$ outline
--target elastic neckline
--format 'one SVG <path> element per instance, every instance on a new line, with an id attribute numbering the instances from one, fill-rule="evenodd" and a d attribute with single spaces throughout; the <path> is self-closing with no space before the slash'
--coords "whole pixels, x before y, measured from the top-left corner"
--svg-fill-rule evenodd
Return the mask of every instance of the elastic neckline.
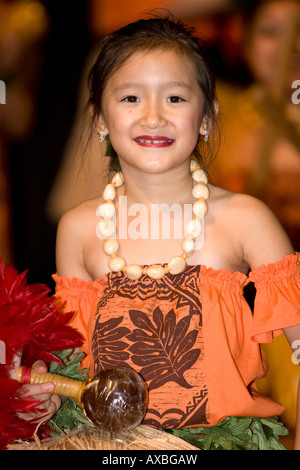
<path id="1" fill-rule="evenodd" d="M 187 265 L 184 271 L 180 274 L 175 276 L 171 275 L 172 277 L 181 276 L 188 270 L 195 271 L 199 270 L 199 275 L 209 278 L 216 281 L 234 280 L 246 284 L 254 280 L 260 273 L 264 273 L 271 270 L 286 269 L 288 266 L 296 264 L 300 261 L 300 253 L 293 253 L 288 255 L 287 255 L 282 259 L 276 262 L 268 264 L 264 264 L 252 269 L 247 275 L 239 271 L 232 272 L 228 269 L 217 269 L 204 265 Z M 99 284 L 106 285 L 108 281 L 108 277 L 116 274 L 121 277 L 123 273 L 117 273 L 108 272 L 95 280 L 86 281 L 75 277 L 71 278 L 64 276 L 61 277 L 56 274 L 52 275 L 55 281 L 59 280 L 69 281 L 76 280 L 77 283 L 82 283 L 82 285 L 93 286 Z M 142 265 L 146 267 L 150 265 Z"/>

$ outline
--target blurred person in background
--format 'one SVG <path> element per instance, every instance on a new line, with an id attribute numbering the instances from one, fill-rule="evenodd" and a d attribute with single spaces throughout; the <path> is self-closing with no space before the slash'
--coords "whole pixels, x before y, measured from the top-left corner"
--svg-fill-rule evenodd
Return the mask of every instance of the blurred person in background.
<path id="1" fill-rule="evenodd" d="M 244 60 L 250 79 L 250 85 L 240 89 L 219 84 L 219 96 L 223 118 L 222 122 L 226 135 L 210 173 L 212 180 L 226 188 L 251 194 L 265 201 L 274 212 L 288 233 L 296 250 L 300 250 L 300 106 L 293 102 L 292 97 L 298 91 L 292 88 L 294 84 L 300 77 L 300 2 L 296 0 L 267 0 L 257 2 L 244 18 L 243 42 Z"/>

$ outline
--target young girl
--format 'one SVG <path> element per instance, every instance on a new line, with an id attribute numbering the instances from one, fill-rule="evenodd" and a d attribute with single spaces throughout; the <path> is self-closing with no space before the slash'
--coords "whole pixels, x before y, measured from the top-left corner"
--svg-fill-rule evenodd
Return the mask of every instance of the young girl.
<path id="1" fill-rule="evenodd" d="M 259 346 L 283 331 L 293 347 L 300 338 L 299 287 L 299 259 L 282 228 L 266 206 L 252 197 L 227 191 L 208 183 L 204 158 L 211 150 L 216 128 L 215 122 L 218 109 L 213 75 L 201 45 L 186 27 L 167 19 L 148 19 L 131 24 L 102 40 L 99 55 L 90 75 L 90 103 L 95 131 L 102 142 L 108 135 L 112 146 L 114 176 L 101 197 L 88 201 L 65 214 L 59 224 L 57 238 L 57 298 L 75 313 L 72 324 L 81 332 L 85 340 L 83 348 L 91 374 L 118 364 L 128 364 L 143 376 L 149 388 L 149 404 L 144 423 L 163 429 L 184 429 L 215 426 L 227 417 L 271 417 L 282 412 L 282 406 L 256 393 L 255 380 L 265 375 L 268 369 Z M 256 284 L 257 296 L 253 315 L 243 296 L 243 289 L 251 280 Z M 27 386 L 29 394 L 45 393 L 50 384 Z M 46 405 L 55 408 L 52 397 L 46 393 Z M 300 449 L 300 435 L 295 444 Z"/>

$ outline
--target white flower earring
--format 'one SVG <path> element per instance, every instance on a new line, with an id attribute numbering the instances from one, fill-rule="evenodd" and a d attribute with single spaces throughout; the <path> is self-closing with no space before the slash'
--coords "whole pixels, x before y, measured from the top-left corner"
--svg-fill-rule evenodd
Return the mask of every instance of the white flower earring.
<path id="1" fill-rule="evenodd" d="M 99 141 L 101 144 L 104 140 L 104 133 L 105 132 L 101 131 L 99 133 Z"/>
<path id="2" fill-rule="evenodd" d="M 208 142 L 209 138 L 209 130 L 207 130 L 209 129 L 205 130 L 204 142 Z"/>

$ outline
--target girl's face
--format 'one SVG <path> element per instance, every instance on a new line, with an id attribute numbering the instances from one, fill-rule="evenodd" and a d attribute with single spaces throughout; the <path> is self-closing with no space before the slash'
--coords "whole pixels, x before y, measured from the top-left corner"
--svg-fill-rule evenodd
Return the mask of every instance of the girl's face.
<path id="1" fill-rule="evenodd" d="M 104 91 L 102 103 L 103 116 L 99 118 L 99 127 L 110 135 L 110 139 L 114 148 L 118 155 L 121 166 L 128 165 L 149 173 L 160 173 L 180 165 L 188 159 L 196 146 L 200 130 L 203 134 L 206 128 L 201 128 L 203 117 L 203 95 L 197 81 L 193 64 L 188 58 L 171 50 L 156 49 L 147 53 L 141 52 L 136 53 L 121 67 L 110 78 Z"/>
<path id="2" fill-rule="evenodd" d="M 292 19 L 299 22 L 298 28 L 300 29 L 300 5 L 298 1 L 290 0 L 275 0 L 261 7 L 254 21 L 252 28 L 251 36 L 248 42 L 246 54 L 251 68 L 255 78 L 259 81 L 267 85 L 271 83 L 275 76 L 283 38 L 290 25 L 289 21 Z M 287 75 L 287 85 L 290 89 L 292 82 L 300 77 L 300 31 L 295 40 L 293 50 L 291 50 L 291 60 L 290 69 Z"/>

